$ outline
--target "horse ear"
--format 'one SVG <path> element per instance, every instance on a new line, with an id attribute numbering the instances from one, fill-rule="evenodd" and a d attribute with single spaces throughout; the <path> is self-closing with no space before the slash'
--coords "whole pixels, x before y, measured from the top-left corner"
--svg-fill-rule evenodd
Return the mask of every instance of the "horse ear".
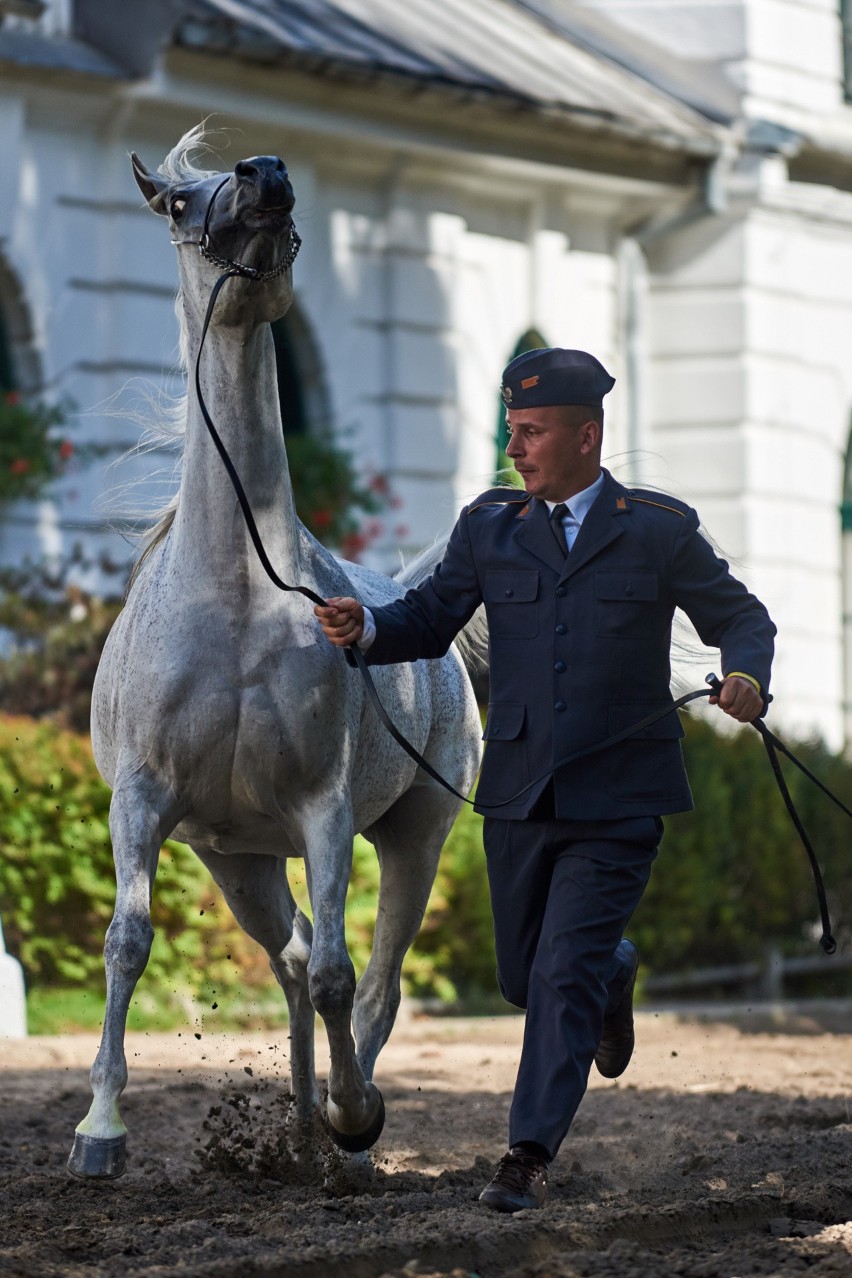
<path id="1" fill-rule="evenodd" d="M 131 152 L 131 161 L 135 180 L 152 211 L 159 214 L 166 214 L 165 196 L 169 183 L 163 178 L 150 172 L 141 161 L 135 152 Z"/>

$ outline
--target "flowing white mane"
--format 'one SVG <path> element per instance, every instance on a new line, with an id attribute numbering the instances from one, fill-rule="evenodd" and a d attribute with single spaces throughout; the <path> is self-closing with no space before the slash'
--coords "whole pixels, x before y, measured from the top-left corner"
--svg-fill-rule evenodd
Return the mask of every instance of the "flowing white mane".
<path id="1" fill-rule="evenodd" d="M 202 121 L 184 134 L 158 167 L 158 173 L 169 181 L 175 183 L 185 183 L 203 180 L 213 175 L 218 170 L 202 169 L 192 162 L 192 156 L 199 154 L 215 154 L 215 148 L 211 146 L 207 139 L 213 135 L 206 127 L 206 122 Z"/>
<path id="2" fill-rule="evenodd" d="M 175 466 L 166 478 L 170 488 L 180 476 L 186 425 L 187 391 L 174 396 L 160 390 L 144 395 L 144 410 L 132 415 L 143 428 L 139 441 L 129 452 L 136 456 L 161 451 L 165 448 L 177 454 Z M 158 174 L 175 185 L 196 183 L 215 175 L 220 170 L 203 168 L 193 160 L 196 156 L 216 153 L 208 139 L 214 136 L 203 121 L 184 134 L 157 168 Z M 128 589 L 134 582 L 147 558 L 162 542 L 173 524 L 180 497 L 180 482 L 176 490 L 162 506 L 141 516 L 136 510 L 131 517 L 140 545 L 140 552 L 131 574 Z M 178 323 L 178 372 L 188 374 L 188 330 L 182 294 L 178 289 L 175 300 L 175 312 Z"/>

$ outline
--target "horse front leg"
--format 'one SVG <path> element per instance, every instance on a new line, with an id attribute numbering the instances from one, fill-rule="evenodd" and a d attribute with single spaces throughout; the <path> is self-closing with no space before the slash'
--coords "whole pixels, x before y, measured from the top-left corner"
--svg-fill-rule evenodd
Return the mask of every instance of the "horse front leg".
<path id="1" fill-rule="evenodd" d="M 151 894 L 162 838 L 164 810 L 139 788 L 115 789 L 110 808 L 110 823 L 117 883 L 115 912 L 106 934 L 104 954 L 106 973 L 106 1004 L 101 1045 L 90 1074 L 93 1099 L 89 1112 L 78 1126 L 67 1168 L 74 1176 L 110 1180 L 124 1174 L 126 1155 L 126 1130 L 117 1105 L 128 1078 L 124 1047 L 126 1019 L 131 997 L 148 960 L 154 933 L 150 917 Z"/>
<path id="2" fill-rule="evenodd" d="M 311 1003 L 326 1025 L 330 1059 L 328 1082 L 327 1120 L 330 1136 L 340 1148 L 353 1153 L 364 1151 L 376 1143 L 384 1124 L 384 1104 L 379 1090 L 366 1079 L 356 1057 L 352 1029 L 352 1011 L 356 983 L 354 969 L 345 944 L 344 909 L 352 861 L 353 825 L 351 811 L 318 812 L 306 825 L 306 857 L 313 914 L 313 944 L 307 971 Z"/>

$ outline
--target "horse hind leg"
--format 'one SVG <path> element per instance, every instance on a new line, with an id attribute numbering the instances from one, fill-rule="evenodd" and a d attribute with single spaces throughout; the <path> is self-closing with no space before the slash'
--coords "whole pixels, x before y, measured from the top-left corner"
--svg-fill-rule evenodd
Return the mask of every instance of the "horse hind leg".
<path id="1" fill-rule="evenodd" d="M 399 1007 L 401 964 L 419 929 L 435 877 L 441 849 L 455 818 L 459 803 L 427 782 L 407 790 L 367 834 L 374 843 L 380 863 L 380 883 L 376 924 L 370 960 L 358 986 L 354 1002 L 353 1021 L 359 1061 L 366 1077 L 371 1080 L 378 1055 L 389 1036 Z"/>
<path id="2" fill-rule="evenodd" d="M 326 803 L 305 814 L 302 824 L 306 840 L 305 854 L 314 920 L 314 938 L 308 973 L 311 1003 L 326 1024 L 330 1058 L 326 1115 L 329 1134 L 339 1147 L 349 1153 L 360 1153 L 370 1148 L 378 1138 L 384 1125 L 384 1105 L 380 1092 L 367 1080 L 357 1059 L 352 1034 L 352 1016 L 355 987 L 354 969 L 346 947 L 344 921 L 345 898 L 351 869 L 353 832 L 351 812 L 344 806 L 334 807 Z"/>
<path id="3" fill-rule="evenodd" d="M 260 854 L 238 854 L 226 856 L 204 847 L 193 848 L 219 886 L 236 920 L 245 932 L 262 946 L 267 953 L 272 970 L 285 995 L 290 1020 L 290 1067 L 296 1122 L 308 1126 L 318 1112 L 319 1104 L 314 1065 L 314 1012 L 308 993 L 307 967 L 311 952 L 312 930 L 310 921 L 296 905 L 288 884 L 284 863 L 276 857 Z"/>
<path id="4" fill-rule="evenodd" d="M 117 1105 L 128 1079 L 124 1045 L 127 1014 L 132 993 L 147 964 L 154 933 L 150 918 L 150 899 L 163 833 L 174 827 L 167 815 L 167 800 L 156 801 L 143 782 L 134 786 L 117 788 L 111 801 L 110 820 L 116 875 L 116 902 L 113 918 L 107 931 L 104 950 L 107 992 L 101 1045 L 89 1076 L 94 1097 L 88 1114 L 78 1126 L 68 1164 L 68 1171 L 81 1178 L 112 1179 L 124 1173 L 126 1158 L 126 1130 Z"/>

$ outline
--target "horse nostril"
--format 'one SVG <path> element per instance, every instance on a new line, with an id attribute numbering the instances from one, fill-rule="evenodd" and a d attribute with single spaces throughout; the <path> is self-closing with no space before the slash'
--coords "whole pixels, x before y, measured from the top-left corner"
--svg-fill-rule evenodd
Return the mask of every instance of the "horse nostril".
<path id="1" fill-rule="evenodd" d="M 283 161 L 277 156 L 257 156 L 239 161 L 234 168 L 235 175 L 241 178 L 256 179 L 266 177 L 286 175 L 286 167 Z"/>
<path id="2" fill-rule="evenodd" d="M 258 166 L 250 160 L 242 160 L 235 165 L 234 172 L 237 177 L 244 178 L 253 178 L 258 176 Z"/>

